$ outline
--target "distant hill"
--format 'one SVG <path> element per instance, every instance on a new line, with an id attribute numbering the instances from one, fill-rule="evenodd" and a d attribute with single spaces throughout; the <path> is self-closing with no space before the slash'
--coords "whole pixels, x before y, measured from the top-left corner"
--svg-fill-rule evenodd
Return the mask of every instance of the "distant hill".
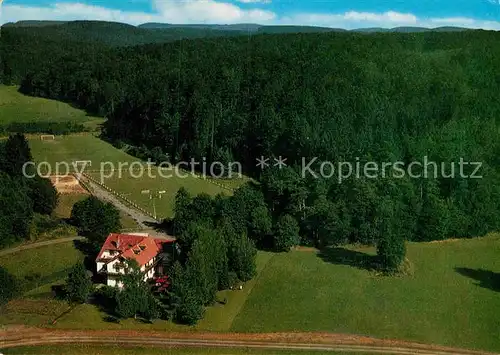
<path id="1" fill-rule="evenodd" d="M 121 23 L 97 21 L 72 21 L 72 22 L 53 24 L 26 25 L 22 23 L 9 24 L 5 26 L 5 30 L 17 31 L 27 38 L 34 40 L 41 38 L 51 38 L 59 41 L 63 40 L 77 42 L 97 42 L 112 46 L 129 46 L 145 44 L 162 43 L 171 42 L 181 39 L 232 36 L 245 34 L 248 32 L 230 31 L 204 28 L 188 27 L 155 28 L 147 29 Z M 36 30 L 32 27 L 37 27 Z"/>
<path id="2" fill-rule="evenodd" d="M 332 32 L 348 32 L 344 29 L 334 28 L 323 27 L 307 26 L 263 26 L 258 29 L 258 33 L 274 34 L 285 33 L 311 33 Z"/>
<path id="3" fill-rule="evenodd" d="M 460 32 L 472 30 L 468 28 L 457 27 L 445 26 L 444 27 L 440 27 L 432 29 L 432 31 L 441 32 Z"/>
<path id="4" fill-rule="evenodd" d="M 431 29 L 422 27 L 397 27 L 389 30 L 389 32 L 408 33 L 412 33 L 427 32 L 431 31 Z"/>
<path id="5" fill-rule="evenodd" d="M 355 32 L 370 33 L 383 32 L 387 32 L 391 31 L 389 29 L 381 28 L 360 28 L 359 29 L 355 29 L 351 30 L 351 32 Z"/>
<path id="6" fill-rule="evenodd" d="M 3 25 L 5 27 L 42 27 L 47 26 L 60 25 L 68 22 L 66 21 L 42 21 L 30 20 L 27 20 L 23 21 L 19 21 L 14 23 L 10 22 Z"/>
<path id="7" fill-rule="evenodd" d="M 257 24 L 233 24 L 229 25 L 211 24 L 179 24 L 147 23 L 137 26 L 116 22 L 94 21 L 73 21 L 69 22 L 59 21 L 18 21 L 20 22 L 4 24 L 3 28 L 19 32 L 28 41 L 50 38 L 53 41 L 64 41 L 95 43 L 99 43 L 115 47 L 171 42 L 182 39 L 187 39 L 238 36 L 252 34 L 281 34 L 304 33 L 348 32 L 344 29 L 323 27 L 282 25 L 283 26 L 264 26 Z M 398 27 L 393 29 L 375 28 L 364 28 L 352 30 L 350 32 L 369 33 L 384 33 L 388 32 L 411 33 L 434 31 L 442 32 L 449 31 L 464 31 L 468 29 L 456 27 L 442 27 L 434 29 L 430 29 L 419 27 Z"/>
<path id="8" fill-rule="evenodd" d="M 389 29 L 385 28 L 362 28 L 351 30 L 352 32 L 371 33 L 386 33 L 390 32 L 401 33 L 409 33 L 432 32 L 450 32 L 467 31 L 472 29 L 457 27 L 441 27 L 435 28 L 413 27 L 397 27 Z"/>
<path id="9" fill-rule="evenodd" d="M 256 24 L 233 24 L 229 25 L 207 24 L 178 24 L 156 23 L 146 23 L 138 26 L 139 28 L 150 29 L 167 29 L 180 28 L 201 29 L 205 29 L 225 31 L 246 31 L 257 32 L 259 28 L 264 27 L 264 26 Z"/>

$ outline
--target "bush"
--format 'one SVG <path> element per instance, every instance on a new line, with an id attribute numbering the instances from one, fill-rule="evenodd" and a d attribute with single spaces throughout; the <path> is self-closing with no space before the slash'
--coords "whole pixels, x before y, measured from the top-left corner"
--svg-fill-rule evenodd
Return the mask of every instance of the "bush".
<path id="1" fill-rule="evenodd" d="M 17 281 L 7 270 L 0 266 L 0 285 L 1 283 L 0 292 L 0 306 L 6 303 L 17 295 L 19 291 L 19 286 Z"/>

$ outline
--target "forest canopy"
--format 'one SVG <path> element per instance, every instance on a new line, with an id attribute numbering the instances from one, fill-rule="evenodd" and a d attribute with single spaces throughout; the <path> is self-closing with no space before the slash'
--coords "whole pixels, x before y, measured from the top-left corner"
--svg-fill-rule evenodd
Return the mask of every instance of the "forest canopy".
<path id="1" fill-rule="evenodd" d="M 317 244 L 337 244 L 346 242 L 379 243 L 382 234 L 395 233 L 385 240 L 401 238 L 418 241 L 482 235 L 500 227 L 500 141 L 499 137 L 500 105 L 496 97 L 500 86 L 500 60 L 499 33 L 483 31 L 372 34 L 344 33 L 283 34 L 200 39 L 113 49 L 100 43 L 58 42 L 54 39 L 31 44 L 28 60 L 19 33 L 6 31 L 2 35 L 2 78 L 5 83 L 19 83 L 23 93 L 66 101 L 107 118 L 103 135 L 116 144 L 126 143 L 165 157 L 173 163 L 190 159 L 242 163 L 247 173 L 258 179 L 275 225 L 286 232 L 287 248 L 297 221 L 302 239 Z M 318 157 L 320 161 L 404 162 L 421 161 L 424 156 L 435 162 L 458 162 L 461 157 L 466 161 L 482 163 L 482 179 L 447 178 L 351 179 L 340 184 L 334 179 L 303 179 L 298 171 L 303 158 Z M 287 157 L 288 169 L 263 171 L 256 168 L 255 159 L 261 157 Z"/>

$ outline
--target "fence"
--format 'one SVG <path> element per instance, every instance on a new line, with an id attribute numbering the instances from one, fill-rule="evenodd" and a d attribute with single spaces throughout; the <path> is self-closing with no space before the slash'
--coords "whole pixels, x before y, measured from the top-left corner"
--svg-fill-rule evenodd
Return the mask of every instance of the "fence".
<path id="1" fill-rule="evenodd" d="M 118 198 L 123 201 L 130 206 L 134 208 L 144 214 L 150 217 L 159 222 L 160 222 L 153 214 L 141 207 L 131 200 L 122 194 L 112 189 L 86 173 L 82 173 L 83 176 L 95 184 L 99 186 Z"/>
<path id="2" fill-rule="evenodd" d="M 186 174 L 190 174 L 194 177 L 200 179 L 202 179 L 210 183 L 228 191 L 233 192 L 237 189 L 234 188 L 226 185 L 222 183 L 211 177 L 204 176 L 200 174 L 194 173 L 194 172 L 179 168 L 179 170 Z M 98 169 L 89 169 L 91 170 L 86 170 L 86 173 L 101 173 L 102 171 Z M 123 171 L 130 171 L 130 169 L 124 168 L 120 170 Z M 134 169 L 134 173 L 135 171 L 137 169 Z M 145 167 L 147 166 L 146 164 Z"/>

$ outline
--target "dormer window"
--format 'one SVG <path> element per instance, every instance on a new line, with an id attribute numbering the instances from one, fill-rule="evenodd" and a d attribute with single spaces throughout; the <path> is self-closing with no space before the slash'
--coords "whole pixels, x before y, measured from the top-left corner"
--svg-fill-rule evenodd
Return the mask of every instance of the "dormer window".
<path id="1" fill-rule="evenodd" d="M 146 246 L 145 245 L 141 245 L 139 246 L 141 250 L 145 250 L 146 248 Z"/>

